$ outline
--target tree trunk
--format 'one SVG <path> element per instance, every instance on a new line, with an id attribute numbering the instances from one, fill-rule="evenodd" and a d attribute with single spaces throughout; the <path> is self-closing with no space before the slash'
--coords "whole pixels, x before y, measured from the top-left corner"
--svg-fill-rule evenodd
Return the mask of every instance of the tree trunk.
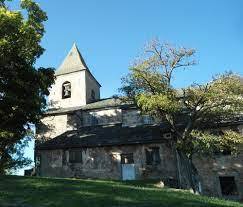
<path id="1" fill-rule="evenodd" d="M 180 170 L 179 168 L 181 174 L 183 174 L 186 179 L 189 186 L 188 187 L 193 190 L 194 193 L 198 193 L 199 191 L 198 187 L 199 183 L 198 178 L 198 174 L 197 170 L 192 161 L 192 157 L 190 157 L 186 156 L 183 152 L 178 150 L 179 159 L 181 164 L 180 165 Z M 182 188 L 186 185 L 182 183 L 181 182 L 181 186 Z"/>

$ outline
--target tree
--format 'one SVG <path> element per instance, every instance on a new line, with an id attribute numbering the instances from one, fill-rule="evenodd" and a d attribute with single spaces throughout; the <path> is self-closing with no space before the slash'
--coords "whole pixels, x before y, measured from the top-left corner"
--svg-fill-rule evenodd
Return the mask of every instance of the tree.
<path id="1" fill-rule="evenodd" d="M 194 154 L 211 154 L 215 152 L 231 151 L 233 153 L 237 153 L 238 146 L 243 142 L 243 138 L 240 134 L 233 130 L 227 130 L 223 131 L 217 130 L 209 130 L 211 126 L 216 126 L 221 123 L 237 119 L 243 111 L 243 86 L 240 81 L 240 77 L 232 73 L 227 73 L 214 77 L 211 82 L 204 84 L 193 84 L 182 89 L 178 89 L 173 86 L 172 81 L 177 70 L 188 68 L 196 64 L 194 58 L 195 50 L 182 47 L 174 47 L 168 44 L 161 44 L 157 39 L 146 46 L 144 56 L 134 63 L 130 69 L 130 73 L 122 79 L 122 84 L 121 92 L 125 95 L 126 99 L 132 100 L 141 111 L 155 117 L 161 122 L 166 122 L 170 127 L 173 137 L 173 141 L 181 158 L 186 158 L 184 163 L 188 169 L 188 178 L 190 185 L 195 192 L 196 190 L 196 183 L 195 179 L 197 172 L 192 160 Z"/>
<path id="2" fill-rule="evenodd" d="M 8 170 L 17 168 L 29 164 L 29 160 L 23 157 L 22 148 L 26 143 L 23 138 L 31 135 L 29 123 L 36 124 L 39 120 L 41 115 L 45 109 L 46 105 L 46 97 L 49 93 L 48 89 L 54 82 L 54 70 L 51 68 L 35 68 L 35 61 L 41 56 L 44 51 L 40 44 L 42 38 L 44 33 L 44 27 L 43 22 L 47 20 L 46 13 L 40 9 L 39 5 L 31 0 L 22 0 L 20 6 L 22 10 L 27 12 L 26 19 L 21 11 L 14 11 L 9 9 L 6 5 L 4 0 L 0 0 L 0 5 L 0 91 L 0 174 L 5 174 Z"/>

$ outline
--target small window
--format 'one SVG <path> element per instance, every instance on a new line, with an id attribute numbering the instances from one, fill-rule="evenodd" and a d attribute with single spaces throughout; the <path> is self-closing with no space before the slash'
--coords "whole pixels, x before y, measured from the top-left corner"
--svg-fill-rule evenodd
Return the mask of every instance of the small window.
<path id="1" fill-rule="evenodd" d="M 146 164 L 149 165 L 158 165 L 161 161 L 159 151 L 159 147 L 152 147 L 154 148 L 149 148 L 145 150 L 146 154 Z"/>
<path id="2" fill-rule="evenodd" d="M 37 155 L 36 158 L 36 167 L 40 167 L 41 163 L 41 155 Z"/>
<path id="3" fill-rule="evenodd" d="M 96 100 L 95 95 L 95 94 L 94 90 L 91 90 L 91 100 L 94 101 Z"/>
<path id="4" fill-rule="evenodd" d="M 130 154 L 121 154 L 121 164 L 133 164 L 134 162 L 133 157 L 133 153 L 128 153 Z"/>
<path id="5" fill-rule="evenodd" d="M 163 136 L 164 139 L 171 139 L 172 138 L 172 134 L 170 133 L 164 133 Z"/>
<path id="6" fill-rule="evenodd" d="M 70 150 L 69 153 L 69 162 L 72 163 L 82 163 L 82 151 L 80 150 Z"/>
<path id="7" fill-rule="evenodd" d="M 154 118 L 149 115 L 143 115 L 142 118 L 143 124 L 148 124 L 146 125 L 153 124 L 154 120 L 152 119 Z"/>
<path id="8" fill-rule="evenodd" d="M 98 118 L 93 114 L 91 114 L 91 125 L 93 126 L 98 125 Z"/>
<path id="9" fill-rule="evenodd" d="M 222 152 L 223 155 L 228 156 L 226 155 L 231 155 L 232 153 L 230 149 L 224 149 Z"/>
<path id="10" fill-rule="evenodd" d="M 221 190 L 223 196 L 233 196 L 238 195 L 237 187 L 236 185 L 234 176 L 226 176 L 222 177 L 219 177 L 220 182 Z"/>
<path id="11" fill-rule="evenodd" d="M 62 98 L 65 99 L 66 98 L 70 98 L 71 96 L 71 83 L 67 81 L 63 83 L 62 88 Z"/>

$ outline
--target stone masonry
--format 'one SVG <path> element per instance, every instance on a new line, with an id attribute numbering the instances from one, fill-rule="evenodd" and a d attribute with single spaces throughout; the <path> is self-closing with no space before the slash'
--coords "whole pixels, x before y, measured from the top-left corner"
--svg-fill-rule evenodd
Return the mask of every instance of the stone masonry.
<path id="1" fill-rule="evenodd" d="M 50 108 L 46 112 L 37 128 L 35 155 L 36 172 L 38 176 L 55 177 L 68 177 L 114 179 L 159 179 L 164 181 L 166 185 L 177 187 L 179 182 L 186 185 L 185 176 L 185 170 L 175 148 L 171 143 L 171 136 L 166 125 L 157 121 L 146 115 L 141 114 L 139 110 L 132 104 L 126 104 L 116 98 L 100 99 L 100 85 L 91 73 L 75 44 L 61 65 L 56 72 L 56 81 L 51 89 L 49 98 Z M 231 155 L 216 154 L 211 158 L 204 156 L 195 156 L 193 161 L 199 173 L 200 189 L 201 193 L 212 196 L 226 197 L 232 199 L 236 199 L 243 200 L 243 150 L 240 154 L 235 156 Z M 235 191 L 233 196 L 225 196 L 225 181 L 231 182 L 231 190 Z M 239 131 L 243 134 L 243 121 L 235 124 Z M 68 97 L 62 96 L 66 89 L 63 84 L 68 83 Z M 71 162 L 77 158 L 78 162 Z"/>

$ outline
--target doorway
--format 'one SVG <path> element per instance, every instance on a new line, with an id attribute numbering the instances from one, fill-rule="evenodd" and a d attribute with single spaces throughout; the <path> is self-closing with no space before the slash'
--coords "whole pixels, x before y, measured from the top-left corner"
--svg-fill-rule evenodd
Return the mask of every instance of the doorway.
<path id="1" fill-rule="evenodd" d="M 135 168 L 134 164 L 133 153 L 128 153 L 130 154 L 121 154 L 121 162 L 122 176 L 122 180 L 135 180 Z"/>

